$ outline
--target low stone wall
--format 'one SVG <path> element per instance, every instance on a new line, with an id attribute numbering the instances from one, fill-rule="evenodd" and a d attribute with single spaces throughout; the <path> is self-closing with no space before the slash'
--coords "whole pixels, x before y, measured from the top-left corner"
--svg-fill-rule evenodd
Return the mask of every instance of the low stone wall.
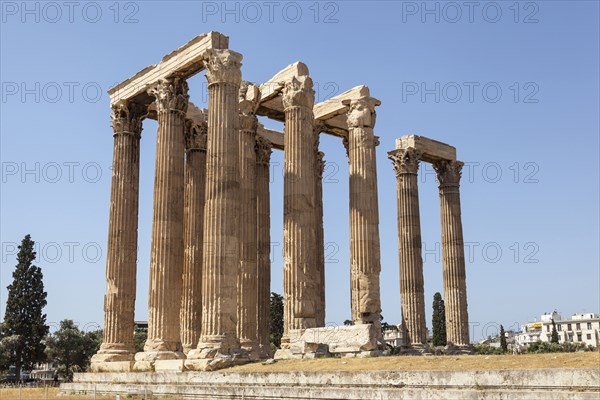
<path id="1" fill-rule="evenodd" d="M 201 399 L 345 399 L 360 400 L 437 399 L 500 399 L 531 400 L 598 399 L 600 395 L 600 369 L 539 369 L 535 370 L 457 371 L 389 371 L 250 373 L 220 372 L 91 373 L 76 374 L 73 383 L 60 385 L 63 394 L 92 393 L 130 394 L 131 398 L 148 399 L 160 396 L 171 396 L 178 399 L 188 398 Z"/>

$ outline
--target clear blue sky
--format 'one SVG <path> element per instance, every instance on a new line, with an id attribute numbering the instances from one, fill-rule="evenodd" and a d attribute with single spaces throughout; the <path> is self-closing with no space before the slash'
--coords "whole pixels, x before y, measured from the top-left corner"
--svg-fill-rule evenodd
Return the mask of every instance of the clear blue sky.
<path id="1" fill-rule="evenodd" d="M 84 327 L 102 323 L 112 144 L 107 90 L 199 34 L 214 30 L 230 36 L 230 48 L 244 54 L 243 79 L 261 83 L 292 62 L 305 61 L 315 82 L 318 102 L 361 83 L 369 86 L 374 97 L 381 99 L 375 131 L 381 138 L 378 154 L 383 315 L 390 324 L 400 322 L 400 306 L 397 240 L 395 178 L 386 153 L 394 148 L 394 138 L 418 133 L 456 146 L 459 159 L 466 162 L 461 190 L 464 234 L 468 246 L 467 281 L 470 318 L 475 339 L 494 333 L 498 323 L 508 328 L 555 309 L 565 314 L 600 311 L 599 236 L 599 9 L 597 1 L 475 2 L 471 8 L 463 3 L 421 2 L 227 2 L 184 2 L 172 1 L 44 3 L 3 1 L 1 28 L 1 157 L 2 161 L 0 307 L 2 317 L 16 254 L 15 244 L 28 232 L 39 245 L 38 264 L 43 268 L 48 298 L 48 322 L 71 318 Z M 320 142 L 328 164 L 324 184 L 327 297 L 327 321 L 338 324 L 350 317 L 349 290 L 348 166 L 340 139 L 325 136 Z M 138 279 L 136 319 L 146 319 L 156 123 L 146 120 L 142 139 Z M 422 232 L 426 250 L 424 270 L 428 322 L 433 294 L 442 289 L 438 192 L 431 166 L 421 166 L 420 187 Z M 282 152 L 273 155 L 272 210 L 272 290 L 282 293 Z M 206 81 L 200 74 L 189 81 L 192 102 L 206 103 Z"/>

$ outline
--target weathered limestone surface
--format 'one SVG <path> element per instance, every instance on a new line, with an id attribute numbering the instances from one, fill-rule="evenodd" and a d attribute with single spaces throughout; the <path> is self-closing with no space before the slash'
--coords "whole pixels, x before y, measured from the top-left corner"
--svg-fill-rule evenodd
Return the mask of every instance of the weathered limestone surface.
<path id="1" fill-rule="evenodd" d="M 443 273 L 446 320 L 447 340 L 456 346 L 469 347 L 469 333 L 467 303 L 465 263 L 459 187 L 463 162 L 453 160 L 451 161 L 439 161 L 433 164 L 438 177 L 441 209 Z"/>
<path id="2" fill-rule="evenodd" d="M 259 359 L 257 321 L 258 316 L 257 293 L 258 280 L 257 269 L 257 213 L 256 182 L 255 174 L 256 170 L 256 153 L 257 119 L 255 112 L 260 100 L 260 92 L 257 86 L 243 82 L 240 91 L 240 101 L 239 105 L 240 115 L 239 159 L 240 165 L 239 173 L 240 187 L 240 264 L 237 287 L 238 303 L 237 332 L 242 348 L 246 350 L 251 359 Z"/>
<path id="3" fill-rule="evenodd" d="M 143 399 L 145 389 L 147 396 L 171 395 L 180 398 L 192 396 L 196 399 L 209 400 L 220 398 L 338 399 L 392 400 L 405 399 L 440 400 L 473 399 L 483 398 L 493 400 L 586 400 L 597 399 L 600 394 L 600 369 L 537 369 L 533 370 L 440 371 L 380 371 L 294 372 L 252 373 L 214 372 L 110 374 L 106 373 L 76 374 L 73 383 L 60 385 L 62 392 L 74 394 L 79 391 L 118 394 L 138 393 L 138 398 Z"/>
<path id="4" fill-rule="evenodd" d="M 114 146 L 107 258 L 106 275 L 107 286 L 104 304 L 104 340 L 99 352 L 92 358 L 92 368 L 98 370 L 98 364 L 106 362 L 132 361 L 135 352 L 133 343 L 134 310 L 136 294 L 136 274 L 138 223 L 140 140 L 145 109 L 138 104 L 124 102 L 112 107 L 112 125 L 114 133 Z"/>
<path id="5" fill-rule="evenodd" d="M 411 147 L 406 149 L 399 149 L 389 152 L 389 157 L 393 163 L 397 181 L 398 226 L 399 236 L 400 290 L 401 296 L 403 325 L 406 331 L 406 343 L 415 350 L 422 350 L 426 345 L 426 337 L 427 333 L 425 317 L 424 296 L 423 264 L 421 252 L 421 234 L 417 174 L 419 163 L 420 152 Z"/>
<path id="6" fill-rule="evenodd" d="M 269 325 L 270 317 L 270 289 L 271 285 L 270 236 L 270 160 L 272 149 L 272 145 L 267 139 L 257 135 L 256 142 L 256 205 L 257 215 L 256 226 L 257 248 L 257 322 L 259 353 L 260 358 L 270 358 L 272 354 L 270 343 Z"/>
<path id="7" fill-rule="evenodd" d="M 286 306 L 284 310 L 284 336 L 282 340 L 282 349 L 289 345 L 288 333 L 293 329 L 304 329 L 317 326 L 315 317 L 317 289 L 316 284 L 316 255 L 314 250 L 316 242 L 315 193 L 315 159 L 313 117 L 314 93 L 312 79 L 307 75 L 296 77 L 286 83 L 283 96 L 286 117 L 285 136 L 284 187 L 284 299 Z"/>
<path id="8" fill-rule="evenodd" d="M 378 349 L 378 340 L 380 328 L 375 327 L 373 324 L 361 324 L 363 325 L 340 326 L 312 328 L 301 330 L 294 330 L 290 331 L 290 345 L 289 349 L 291 354 L 309 356 L 313 353 L 323 352 L 323 356 L 327 353 L 336 353 L 341 354 L 350 353 L 354 354 L 364 352 L 370 352 Z"/>
<path id="9" fill-rule="evenodd" d="M 325 265 L 324 242 L 323 211 L 323 190 L 322 183 L 325 164 L 323 152 L 318 151 L 319 136 L 321 127 L 320 126 L 315 129 L 317 153 L 315 171 L 316 171 L 315 188 L 315 195 L 316 205 L 315 209 L 316 227 L 316 244 L 315 248 L 316 254 L 317 299 L 316 304 L 316 326 L 321 327 L 325 326 L 326 309 L 325 292 L 326 285 L 325 278 Z"/>
<path id="10" fill-rule="evenodd" d="M 186 367 L 193 369 L 210 369 L 231 365 L 234 361 L 235 356 L 242 354 L 237 336 L 237 275 L 239 267 L 240 234 L 239 225 L 240 200 L 239 161 L 239 117 L 238 112 L 239 90 L 241 79 L 241 54 L 226 50 L 212 50 L 206 59 L 209 96 L 207 162 L 207 172 L 205 202 L 202 305 L 202 325 L 201 336 L 197 349 L 189 352 Z"/>
<path id="11" fill-rule="evenodd" d="M 375 122 L 375 107 L 381 103 L 377 100 L 369 97 L 364 97 L 343 102 L 348 106 L 347 123 L 349 131 L 348 136 L 349 171 L 350 176 L 349 187 L 350 209 L 350 256 L 352 319 L 355 324 L 373 324 L 377 332 L 381 332 L 380 327 L 381 304 L 380 299 L 380 253 L 376 158 L 376 139 L 373 133 Z"/>
<path id="12" fill-rule="evenodd" d="M 182 286 L 183 259 L 183 213 L 184 183 L 185 117 L 189 95 L 186 81 L 178 77 L 162 79 L 149 91 L 156 100 L 158 116 L 157 146 L 151 252 L 150 279 L 150 290 L 148 304 L 148 338 L 145 344 L 143 353 L 136 354 L 136 369 L 141 370 L 152 368 L 152 363 L 158 359 L 179 359 L 184 357 L 180 340 L 180 310 Z"/>
<path id="13" fill-rule="evenodd" d="M 204 215 L 204 205 L 206 170 L 207 115 L 205 114 L 202 121 L 198 121 L 200 125 L 189 120 L 186 121 L 186 156 L 184 206 L 184 254 L 182 300 L 181 305 L 181 338 L 183 350 L 185 354 L 197 346 L 200 335 L 202 305 L 201 301 L 202 277 L 202 258 Z"/>

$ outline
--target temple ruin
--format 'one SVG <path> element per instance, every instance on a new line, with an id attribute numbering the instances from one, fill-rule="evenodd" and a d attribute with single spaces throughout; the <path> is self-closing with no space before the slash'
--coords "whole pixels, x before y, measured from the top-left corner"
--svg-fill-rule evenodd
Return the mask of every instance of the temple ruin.
<path id="1" fill-rule="evenodd" d="M 320 352 L 376 354 L 381 351 L 380 252 L 376 158 L 375 107 L 380 105 L 365 86 L 358 86 L 316 105 L 312 81 L 307 66 L 299 62 L 289 65 L 263 85 L 242 81 L 242 55 L 229 49 L 227 37 L 215 31 L 199 36 L 110 90 L 114 149 L 104 310 L 104 342 L 92 361 L 92 372 L 212 370 L 262 358 L 314 357 Z M 463 245 L 458 188 L 461 165 L 452 147 L 412 135 L 398 140 L 397 149 L 390 153 L 398 177 L 399 241 L 403 320 L 410 339 L 410 350 L 426 352 L 426 335 L 416 170 L 420 161 L 432 162 L 438 174 L 442 207 L 444 278 L 449 340 L 459 347 L 469 344 Z M 319 134 L 335 135 L 346 148 L 349 164 L 351 313 L 354 326 L 325 328 L 325 273 L 322 183 L 325 155 L 319 151 Z M 158 120 L 148 310 L 148 336 L 143 352 L 135 354 L 133 338 L 136 285 L 140 142 L 144 118 Z M 284 150 L 284 333 L 281 349 L 273 356 L 269 342 L 270 232 L 269 162 L 272 150 Z M 208 109 L 200 109 L 189 101 L 187 79 L 204 70 L 208 81 Z M 285 122 L 284 133 L 267 129 L 258 122 L 258 115 Z"/>

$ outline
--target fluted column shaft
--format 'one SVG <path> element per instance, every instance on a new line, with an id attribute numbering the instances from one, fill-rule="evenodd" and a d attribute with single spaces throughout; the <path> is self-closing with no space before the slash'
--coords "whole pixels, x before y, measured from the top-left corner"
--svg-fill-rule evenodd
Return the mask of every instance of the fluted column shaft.
<path id="1" fill-rule="evenodd" d="M 446 318 L 447 341 L 458 346 L 469 346 L 469 333 L 467 303 L 466 280 L 463 233 L 462 228 L 461 211 L 459 185 L 463 163 L 459 161 L 440 161 L 433 164 L 438 176 L 441 209 L 442 250 L 443 266 L 443 277 Z"/>
<path id="2" fill-rule="evenodd" d="M 311 328 L 316 326 L 315 316 L 317 295 L 316 284 L 316 254 L 314 250 L 316 242 L 315 193 L 315 153 L 314 146 L 313 115 L 314 95 L 312 80 L 307 76 L 299 76 L 286 83 L 283 94 L 283 100 L 285 111 L 285 131 L 284 144 L 285 148 L 284 169 L 284 334 L 282 340 L 282 348 L 286 348 L 289 343 L 289 332 L 293 329 Z"/>
<path id="3" fill-rule="evenodd" d="M 104 303 L 104 339 L 99 351 L 92 361 L 131 361 L 135 352 L 133 343 L 134 315 L 136 292 L 136 279 L 138 220 L 140 140 L 144 110 L 138 104 L 119 104 L 112 109 L 112 124 L 114 132 L 114 147 L 112 169 L 112 178 L 106 274 L 107 287 Z"/>
<path id="4" fill-rule="evenodd" d="M 206 61 L 209 98 L 208 115 L 207 172 L 205 200 L 202 305 L 202 327 L 200 341 L 196 352 L 190 352 L 187 358 L 214 358 L 218 353 L 229 354 L 240 348 L 237 336 L 237 277 L 239 266 L 240 233 L 239 228 L 240 197 L 239 164 L 239 128 L 238 99 L 241 76 L 241 55 L 229 50 L 212 50 Z"/>
<path id="5" fill-rule="evenodd" d="M 316 304 L 316 327 L 325 327 L 326 308 L 325 293 L 325 266 L 324 243 L 323 208 L 323 190 L 322 183 L 325 164 L 323 152 L 317 152 L 316 163 L 315 195 L 316 205 L 315 209 L 316 225 L 316 266 L 317 286 L 318 296 Z M 319 135 L 318 130 L 315 135 Z"/>
<path id="6" fill-rule="evenodd" d="M 148 304 L 148 337 L 144 348 L 144 352 L 173 352 L 173 357 L 180 358 L 182 349 L 180 339 L 180 313 L 183 265 L 183 213 L 184 183 L 185 119 L 189 96 L 187 83 L 178 77 L 162 79 L 148 92 L 155 97 L 158 117 L 158 125 L 154 193 L 154 201 L 151 248 L 150 281 L 150 288 Z"/>
<path id="7" fill-rule="evenodd" d="M 258 340 L 261 358 L 268 358 L 272 356 L 270 341 L 269 323 L 270 319 L 270 276 L 271 272 L 270 249 L 270 159 L 272 148 L 272 144 L 265 139 L 257 136 L 256 155 L 256 203 L 257 219 L 256 223 L 257 251 L 257 278 L 258 286 L 257 288 L 258 302 L 257 306 L 258 310 L 257 318 L 258 334 Z"/>
<path id="8" fill-rule="evenodd" d="M 184 210 L 184 249 L 183 282 L 181 308 L 181 338 L 183 350 L 186 354 L 192 349 L 196 348 L 200 337 L 202 305 L 201 301 L 202 275 L 202 260 L 204 213 L 204 205 L 206 170 L 206 153 L 207 123 L 197 125 L 188 120 L 186 124 L 186 154 L 185 177 Z"/>
<path id="9" fill-rule="evenodd" d="M 426 343 L 427 334 L 425 316 L 423 268 L 419 204 L 417 171 L 418 171 L 420 153 L 412 148 L 394 150 L 388 154 L 393 163 L 397 179 L 398 224 L 399 242 L 400 286 L 403 324 L 407 335 L 406 342 L 408 346 L 418 346 Z"/>
<path id="10" fill-rule="evenodd" d="M 380 299 L 380 249 L 376 159 L 376 145 L 377 141 L 373 133 L 373 129 L 375 121 L 375 112 L 374 107 L 380 103 L 373 98 L 361 98 L 348 102 L 349 107 L 347 119 L 349 132 L 348 141 L 349 169 L 350 237 L 351 287 L 352 319 L 355 324 L 374 324 L 378 329 L 380 325 L 381 304 Z"/>
<path id="11" fill-rule="evenodd" d="M 239 200 L 240 204 L 240 264 L 237 288 L 238 300 L 237 332 L 242 348 L 246 350 L 251 358 L 258 358 L 258 336 L 257 325 L 258 303 L 257 288 L 258 284 L 257 265 L 257 204 L 255 179 L 256 167 L 256 136 L 258 121 L 253 112 L 258 105 L 260 91 L 256 86 L 243 82 L 240 91 L 240 101 L 239 105 L 240 113 L 239 158 L 240 166 L 239 170 L 240 188 Z"/>

